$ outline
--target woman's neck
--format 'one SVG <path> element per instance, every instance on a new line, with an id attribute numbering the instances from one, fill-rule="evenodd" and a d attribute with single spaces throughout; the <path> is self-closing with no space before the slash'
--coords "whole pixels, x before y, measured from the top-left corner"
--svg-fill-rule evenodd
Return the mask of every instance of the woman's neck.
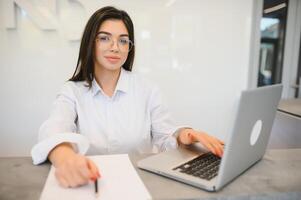
<path id="1" fill-rule="evenodd" d="M 95 72 L 95 78 L 97 82 L 104 92 L 104 93 L 110 97 L 112 97 L 114 93 L 121 71 L 121 68 L 117 70 L 107 70 L 96 67 Z"/>

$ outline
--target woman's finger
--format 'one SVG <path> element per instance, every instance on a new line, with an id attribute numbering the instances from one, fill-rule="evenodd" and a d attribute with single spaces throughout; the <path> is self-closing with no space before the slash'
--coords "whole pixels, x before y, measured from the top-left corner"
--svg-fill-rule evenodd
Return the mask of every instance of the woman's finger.
<path id="1" fill-rule="evenodd" d="M 206 146 L 210 152 L 211 152 L 216 155 L 217 155 L 217 152 L 213 145 L 209 142 L 207 142 L 207 146 Z"/>
<path id="2" fill-rule="evenodd" d="M 89 174 L 87 178 L 81 174 L 81 170 L 82 172 L 83 168 L 87 168 L 87 166 L 85 163 L 85 158 L 83 159 L 80 158 L 82 157 L 77 157 L 77 159 L 69 163 L 68 164 L 65 168 L 65 174 L 66 172 L 65 178 L 68 182 L 70 187 L 76 187 L 88 183 L 89 178 Z"/>
<path id="3" fill-rule="evenodd" d="M 216 138 L 221 145 L 222 145 L 226 144 L 221 140 L 217 138 Z"/>
<path id="4" fill-rule="evenodd" d="M 68 182 L 62 177 L 57 177 L 59 184 L 60 185 L 65 188 L 68 188 L 69 186 Z"/>
<path id="5" fill-rule="evenodd" d="M 196 140 L 200 142 L 210 151 L 215 154 L 216 154 L 215 148 L 213 146 L 210 142 L 206 137 L 206 136 L 201 134 L 197 134 L 196 136 Z"/>
<path id="6" fill-rule="evenodd" d="M 56 177 L 59 183 L 59 185 L 60 185 L 65 188 L 69 187 L 68 181 L 66 180 L 60 172 L 60 171 L 56 169 L 55 173 L 55 177 Z"/>
<path id="7" fill-rule="evenodd" d="M 74 175 L 74 172 L 71 171 L 74 171 L 69 169 L 68 172 L 66 169 L 64 172 L 64 176 L 61 176 L 61 178 L 67 182 L 68 187 L 73 187 L 71 188 L 78 186 L 79 184 L 79 183 L 76 179 Z"/>
<path id="8" fill-rule="evenodd" d="M 88 167 L 92 173 L 92 177 L 93 176 L 96 178 L 100 178 L 101 176 L 99 171 L 97 167 L 93 161 L 87 158 L 86 157 L 87 161 Z"/>
<path id="9" fill-rule="evenodd" d="M 205 133 L 198 133 L 196 139 L 200 142 L 210 151 L 214 154 L 220 156 L 222 156 L 222 151 L 221 146 L 217 143 L 215 139 L 209 135 Z"/>
<path id="10" fill-rule="evenodd" d="M 221 144 L 218 139 L 209 135 L 207 135 L 207 139 L 209 140 L 211 144 L 214 148 L 218 156 L 222 157 L 223 153 L 223 148 Z"/>
<path id="11" fill-rule="evenodd" d="M 74 183 L 76 188 L 76 186 L 79 186 L 84 185 L 88 183 L 90 178 L 88 174 L 88 177 L 83 175 L 82 175 L 81 171 L 84 169 L 80 168 L 77 167 L 72 174 Z"/>
<path id="12" fill-rule="evenodd" d="M 76 166 L 77 174 L 85 181 L 83 182 L 88 182 L 89 179 L 91 179 L 91 174 L 86 157 L 82 156 L 81 157 L 81 158 L 77 160 Z"/>
<path id="13" fill-rule="evenodd" d="M 224 145 L 224 142 L 221 140 L 215 137 L 213 138 L 216 140 L 218 140 L 216 141 L 222 145 Z"/>
<path id="14" fill-rule="evenodd" d="M 218 141 L 216 141 L 213 143 L 212 144 L 214 147 L 216 151 L 218 156 L 222 157 L 223 153 L 223 149 L 221 145 Z"/>
<path id="15" fill-rule="evenodd" d="M 217 149 L 216 147 L 212 142 L 208 142 L 208 143 L 211 148 L 209 149 L 213 154 L 218 155 L 220 154 L 219 149 L 218 151 L 218 147 Z"/>
<path id="16" fill-rule="evenodd" d="M 89 179 L 90 181 L 92 177 L 93 179 L 92 171 L 91 173 L 89 167 L 88 169 L 88 164 L 86 161 L 83 166 L 82 164 L 82 166 L 78 168 L 78 174 L 81 176 L 85 183 L 88 183 Z"/>

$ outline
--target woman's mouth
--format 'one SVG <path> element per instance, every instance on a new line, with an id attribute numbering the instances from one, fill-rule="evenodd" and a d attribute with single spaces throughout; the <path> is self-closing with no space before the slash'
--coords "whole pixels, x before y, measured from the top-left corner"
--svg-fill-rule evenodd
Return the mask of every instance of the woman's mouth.
<path id="1" fill-rule="evenodd" d="M 114 64 L 118 62 L 119 62 L 120 58 L 121 57 L 113 56 L 105 56 L 105 57 L 110 63 Z"/>

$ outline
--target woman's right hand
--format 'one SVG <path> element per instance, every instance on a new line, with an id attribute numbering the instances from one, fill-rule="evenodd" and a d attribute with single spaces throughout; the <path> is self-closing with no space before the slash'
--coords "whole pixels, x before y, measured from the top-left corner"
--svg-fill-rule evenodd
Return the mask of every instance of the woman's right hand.
<path id="1" fill-rule="evenodd" d="M 64 187 L 76 187 L 88 184 L 89 180 L 94 181 L 98 178 L 100 178 L 100 174 L 98 169 L 94 162 L 88 158 L 79 154 L 75 153 L 71 145 L 67 143 L 63 143 L 54 148 L 49 155 L 50 160 L 56 169 L 55 170 L 55 175 L 60 185 Z"/>

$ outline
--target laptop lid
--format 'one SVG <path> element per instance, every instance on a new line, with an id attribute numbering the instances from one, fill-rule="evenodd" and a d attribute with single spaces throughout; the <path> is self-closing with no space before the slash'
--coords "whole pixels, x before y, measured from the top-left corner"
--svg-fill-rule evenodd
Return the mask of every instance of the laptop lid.
<path id="1" fill-rule="evenodd" d="M 249 168 L 263 157 L 266 150 L 275 116 L 282 91 L 282 85 L 280 84 L 257 88 L 256 89 L 243 91 L 241 95 L 236 117 L 232 131 L 227 141 L 222 161 L 220 166 L 216 189 L 219 189 Z"/>

